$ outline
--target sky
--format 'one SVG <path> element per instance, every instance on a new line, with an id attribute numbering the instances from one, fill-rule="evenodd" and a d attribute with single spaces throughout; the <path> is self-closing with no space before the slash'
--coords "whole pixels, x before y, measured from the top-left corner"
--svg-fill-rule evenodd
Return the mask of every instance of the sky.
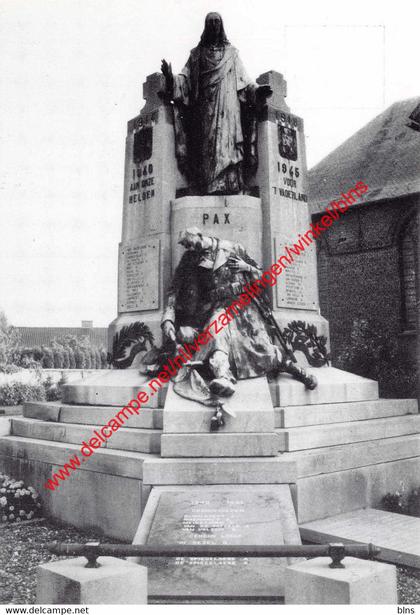
<path id="1" fill-rule="evenodd" d="M 229 40 L 237 47 L 248 73 L 253 79 L 271 69 L 282 73 L 288 83 L 288 103 L 293 113 L 304 118 L 310 168 L 393 102 L 420 95 L 417 40 L 420 11 L 415 0 L 341 2 L 326 0 L 296 0 L 286 3 L 279 0 L 7 0 L 0 0 L 0 307 L 16 326 L 80 326 L 81 319 L 94 321 L 94 326 L 107 326 L 117 314 L 117 255 L 121 233 L 125 138 L 127 121 L 137 115 L 142 105 L 142 85 L 147 75 L 159 70 L 162 57 L 172 62 L 174 73 L 181 70 L 201 34 L 206 12 L 220 11 Z"/>

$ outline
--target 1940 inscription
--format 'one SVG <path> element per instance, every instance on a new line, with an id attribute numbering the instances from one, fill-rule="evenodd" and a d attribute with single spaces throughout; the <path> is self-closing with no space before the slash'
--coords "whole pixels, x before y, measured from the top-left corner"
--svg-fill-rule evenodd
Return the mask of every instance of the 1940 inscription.
<path id="1" fill-rule="evenodd" d="M 155 193 L 154 187 L 153 164 L 149 163 L 141 166 L 138 166 L 132 170 L 132 181 L 130 184 L 129 193 L 130 191 L 129 199 L 129 203 L 141 202 L 154 197 Z"/>

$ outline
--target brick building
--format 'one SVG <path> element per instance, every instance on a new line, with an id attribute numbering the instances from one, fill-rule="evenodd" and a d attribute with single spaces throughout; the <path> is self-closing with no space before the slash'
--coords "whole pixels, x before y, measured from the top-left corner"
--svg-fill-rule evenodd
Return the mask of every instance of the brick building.
<path id="1" fill-rule="evenodd" d="M 368 192 L 318 240 L 318 271 L 321 312 L 329 321 L 333 362 L 336 366 L 379 379 L 381 394 L 385 396 L 416 396 L 416 289 L 418 285 L 417 249 L 418 233 L 418 212 L 420 204 L 420 133 L 413 119 L 419 109 L 420 97 L 394 104 L 352 136 L 313 168 L 309 174 L 310 205 L 313 221 L 319 220 L 323 209 L 342 192 L 346 192 L 361 180 L 369 186 Z"/>

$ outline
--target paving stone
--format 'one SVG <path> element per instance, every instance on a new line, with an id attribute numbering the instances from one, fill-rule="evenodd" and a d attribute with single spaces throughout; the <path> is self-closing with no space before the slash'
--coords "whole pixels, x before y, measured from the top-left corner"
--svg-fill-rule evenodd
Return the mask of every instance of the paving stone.
<path id="1" fill-rule="evenodd" d="M 330 542 L 346 542 L 373 543 L 381 549 L 378 559 L 400 565 L 420 568 L 420 519 L 418 518 L 370 508 L 363 509 L 332 516 L 325 519 L 310 522 L 301 525 L 300 530 L 303 538 L 315 543 Z"/>

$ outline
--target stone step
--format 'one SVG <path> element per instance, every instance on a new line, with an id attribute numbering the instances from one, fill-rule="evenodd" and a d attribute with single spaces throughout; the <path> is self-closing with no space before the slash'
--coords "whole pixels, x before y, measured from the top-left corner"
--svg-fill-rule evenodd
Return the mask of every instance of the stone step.
<path id="1" fill-rule="evenodd" d="M 324 518 L 369 506 L 374 507 L 380 507 L 383 497 L 389 492 L 393 493 L 401 488 L 402 483 L 407 493 L 418 486 L 418 477 L 420 473 L 420 456 L 409 458 L 323 474 L 301 478 L 297 479 L 297 501 L 298 519 L 300 523 Z"/>
<path id="2" fill-rule="evenodd" d="M 3 416 L 22 415 L 23 407 L 22 405 L 16 405 L 14 406 L 0 406 L 0 416 Z"/>
<path id="3" fill-rule="evenodd" d="M 156 393 L 149 385 L 150 379 L 143 375 L 141 375 L 137 369 L 127 369 L 123 370 L 108 370 L 107 372 L 92 376 L 64 386 L 63 389 L 63 403 L 82 405 L 91 405 L 95 406 L 99 405 L 124 407 L 130 400 L 135 398 L 140 391 L 145 391 L 149 396 L 149 401 L 142 407 L 163 407 L 167 391 L 167 383 L 160 388 L 155 386 Z"/>
<path id="4" fill-rule="evenodd" d="M 297 451 L 284 454 L 287 458 L 296 462 L 298 475 L 299 478 L 341 471 L 381 463 L 416 457 L 420 457 L 420 434 L 409 435 L 347 444 L 343 445 L 313 449 L 306 451 Z"/>
<path id="5" fill-rule="evenodd" d="M 296 483 L 296 463 L 285 455 L 276 457 L 180 459 L 163 459 L 154 454 L 103 448 L 96 450 L 79 469 L 81 470 L 139 479 L 142 479 L 145 485 L 201 484 L 287 484 Z M 56 442 L 18 436 L 0 437 L 0 459 L 12 458 L 31 463 L 35 461 L 62 466 L 76 453 L 80 458 L 80 446 L 68 443 Z"/>
<path id="6" fill-rule="evenodd" d="M 278 437 L 275 432 L 261 433 L 222 433 L 221 431 L 216 433 L 208 433 L 163 434 L 161 438 L 161 457 L 247 457 L 272 456 L 277 455 L 278 445 Z"/>
<path id="7" fill-rule="evenodd" d="M 410 414 L 416 414 L 418 411 L 418 404 L 416 399 L 379 399 L 377 400 L 324 404 L 317 404 L 301 406 L 292 406 L 275 409 L 275 421 L 276 427 L 286 428 L 291 427 L 315 425 L 365 420 Z"/>
<path id="8" fill-rule="evenodd" d="M 315 375 L 318 381 L 317 389 L 311 391 L 306 389 L 301 383 L 295 380 L 289 374 L 280 374 L 275 380 L 270 382 L 270 390 L 274 407 L 299 406 L 361 401 L 378 399 L 378 382 L 331 367 L 323 367 L 321 368 L 307 368 L 308 372 Z"/>
<path id="9" fill-rule="evenodd" d="M 77 454 L 80 458 L 80 446 L 73 444 L 19 436 L 0 437 L 0 459 L 12 458 L 26 462 L 40 462 L 51 465 L 62 466 L 73 456 Z M 87 458 L 83 466 L 81 465 L 78 471 L 88 471 L 119 476 L 141 479 L 143 464 L 145 460 L 158 458 L 156 454 L 134 452 L 102 448 L 96 450 L 94 454 Z"/>
<path id="10" fill-rule="evenodd" d="M 18 436 L 46 440 L 56 441 L 82 445 L 83 441 L 87 442 L 94 437 L 99 441 L 97 436 L 92 432 L 96 431 L 100 432 L 101 426 L 97 425 L 88 426 L 84 425 L 47 422 L 34 419 L 24 418 L 12 418 L 12 434 Z M 158 453 L 160 449 L 160 442 L 161 430 L 143 430 L 139 428 L 133 429 L 124 427 L 113 433 L 111 437 L 102 444 L 101 448 L 106 448 L 117 449 L 127 451 Z"/>
<path id="11" fill-rule="evenodd" d="M 74 405 L 64 404 L 60 402 L 28 402 L 24 404 L 23 417 L 63 423 L 73 423 L 89 425 L 103 425 L 107 423 L 121 411 L 121 406 L 108 406 Z M 126 413 L 127 418 L 127 425 L 131 428 L 154 429 L 162 429 L 163 416 L 163 410 L 160 408 L 142 408 L 137 416 L 135 413 L 130 416 Z"/>
<path id="12" fill-rule="evenodd" d="M 397 417 L 383 418 L 379 419 L 303 427 L 297 427 L 276 430 L 279 438 L 279 451 L 292 451 L 312 449 L 356 442 L 382 439 L 404 435 L 420 433 L 420 414 Z"/>
<path id="13" fill-rule="evenodd" d="M 297 477 L 295 461 L 290 459 L 288 455 L 274 457 L 201 458 L 197 459 L 167 458 L 147 458 L 143 465 L 143 479 L 145 485 L 172 485 L 219 484 L 268 484 L 295 483 Z"/>
<path id="14" fill-rule="evenodd" d="M 237 416 L 233 417 L 223 412 L 225 424 L 220 431 L 224 433 L 265 433 L 274 431 L 274 411 L 271 400 L 267 379 L 264 377 L 238 381 L 234 395 L 225 401 L 226 407 Z M 174 390 L 170 383 L 165 405 L 163 420 L 163 427 L 164 433 L 200 433 L 209 434 L 210 421 L 215 411 L 215 406 L 207 406 L 179 396 Z"/>

